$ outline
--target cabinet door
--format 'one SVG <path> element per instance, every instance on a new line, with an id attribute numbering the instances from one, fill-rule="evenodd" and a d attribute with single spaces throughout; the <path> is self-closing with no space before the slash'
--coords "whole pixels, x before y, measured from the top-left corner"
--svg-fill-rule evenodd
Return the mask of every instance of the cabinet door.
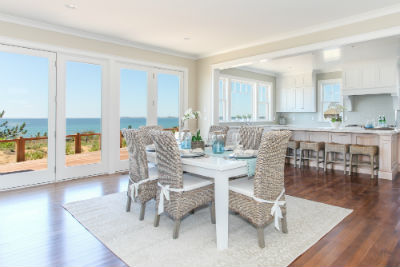
<path id="1" fill-rule="evenodd" d="M 364 67 L 362 71 L 362 87 L 365 88 L 373 88 L 377 86 L 378 82 L 379 75 L 378 68 L 377 66 L 371 64 Z"/>
<path id="2" fill-rule="evenodd" d="M 330 142 L 334 143 L 345 144 L 351 144 L 352 140 L 352 136 L 351 133 L 330 133 Z"/>
<path id="3" fill-rule="evenodd" d="M 394 87 L 396 84 L 396 70 L 395 66 L 389 65 L 378 66 L 379 76 L 379 87 Z"/>
<path id="4" fill-rule="evenodd" d="M 357 89 L 361 87 L 361 80 L 362 76 L 361 71 L 360 69 L 353 68 L 351 69 L 347 69 L 344 73 L 344 89 L 347 90 Z"/>
<path id="5" fill-rule="evenodd" d="M 291 140 L 302 141 L 309 141 L 307 133 L 304 131 L 299 131 L 295 130 L 297 131 L 292 131 L 292 133 Z"/>
<path id="6" fill-rule="evenodd" d="M 288 112 L 292 112 L 295 111 L 296 99 L 296 95 L 295 88 L 288 88 L 286 92 L 286 108 Z"/>
<path id="7" fill-rule="evenodd" d="M 309 137 L 309 141 L 314 142 L 328 142 L 329 138 L 329 133 L 327 132 L 308 132 Z"/>
<path id="8" fill-rule="evenodd" d="M 303 89 L 303 95 L 304 107 L 302 111 L 303 112 L 316 112 L 316 88 L 314 87 L 306 87 L 304 88 Z"/>
<path id="9" fill-rule="evenodd" d="M 298 88 L 295 88 L 295 110 L 300 112 L 304 110 L 304 88 L 302 87 Z"/>

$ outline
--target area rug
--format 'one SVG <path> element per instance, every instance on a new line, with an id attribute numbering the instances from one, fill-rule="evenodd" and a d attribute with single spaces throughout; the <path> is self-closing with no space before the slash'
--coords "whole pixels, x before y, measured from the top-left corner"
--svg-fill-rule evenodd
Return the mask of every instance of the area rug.
<path id="1" fill-rule="evenodd" d="M 197 211 L 193 215 L 186 217 L 182 222 L 179 236 L 177 240 L 172 239 L 173 221 L 166 216 L 161 216 L 160 224 L 158 228 L 153 227 L 153 223 L 155 208 L 155 202 L 148 202 L 144 221 L 139 221 L 139 203 L 132 203 L 131 212 L 125 212 L 126 193 L 116 193 L 97 198 L 64 204 L 64 207 L 87 229 L 115 254 L 128 265 L 142 267 L 152 266 L 156 267 L 167 266 L 181 267 L 188 266 L 264 266 L 287 266 L 326 234 L 341 221 L 352 212 L 352 210 L 294 197 L 287 196 L 287 206 L 288 234 L 279 233 L 271 223 L 265 230 L 265 249 L 258 248 L 256 229 L 237 215 L 229 215 L 229 249 L 219 252 L 216 247 L 215 230 L 215 225 L 210 223 L 210 213 L 208 207 Z"/>

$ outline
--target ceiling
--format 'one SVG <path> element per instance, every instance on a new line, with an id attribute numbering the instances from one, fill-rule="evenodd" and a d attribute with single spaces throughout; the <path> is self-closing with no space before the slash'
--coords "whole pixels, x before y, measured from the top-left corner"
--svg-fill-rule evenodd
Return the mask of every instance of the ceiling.
<path id="1" fill-rule="evenodd" d="M 390 37 L 346 45 L 341 47 L 336 47 L 313 51 L 307 53 L 273 59 L 266 61 L 259 61 L 249 65 L 241 67 L 238 67 L 241 69 L 275 75 L 290 73 L 314 71 L 319 72 L 329 72 L 341 70 L 344 64 L 349 64 L 361 61 L 365 61 L 381 59 L 392 59 L 400 57 L 400 36 L 393 36 L 395 37 Z"/>
<path id="2" fill-rule="evenodd" d="M 348 23 L 385 13 L 399 11 L 400 1 L 396 0 L 290 0 L 205 0 L 198 1 L 186 0 L 37 0 L 0 0 L 0 20 L 8 20 L 12 17 L 28 19 L 43 25 L 51 26 L 54 30 L 66 31 L 106 38 L 127 42 L 137 46 L 196 58 L 263 43 L 276 39 Z M 76 9 L 66 8 L 67 3 L 75 5 Z"/>

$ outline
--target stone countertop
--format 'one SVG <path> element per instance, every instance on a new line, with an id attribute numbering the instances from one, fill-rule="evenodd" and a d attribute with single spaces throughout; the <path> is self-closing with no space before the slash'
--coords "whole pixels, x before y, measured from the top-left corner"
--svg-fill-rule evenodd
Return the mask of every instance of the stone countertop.
<path id="1" fill-rule="evenodd" d="M 257 125 L 257 126 L 266 128 L 270 128 L 272 130 L 276 130 L 285 129 L 295 131 L 304 131 L 327 132 L 350 133 L 370 134 L 385 135 L 394 135 L 400 133 L 400 129 L 397 128 L 393 130 L 384 130 L 370 129 L 366 129 L 359 127 L 347 127 L 339 128 L 327 127 L 311 126 L 289 125 Z M 238 128 L 241 126 L 229 126 L 232 128 Z"/>

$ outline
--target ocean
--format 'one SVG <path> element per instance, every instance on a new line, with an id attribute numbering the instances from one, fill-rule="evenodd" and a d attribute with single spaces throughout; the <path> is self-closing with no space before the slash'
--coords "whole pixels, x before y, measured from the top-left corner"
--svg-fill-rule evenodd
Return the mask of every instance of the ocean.
<path id="1" fill-rule="evenodd" d="M 100 118 L 67 118 L 67 128 L 66 135 L 91 131 L 96 133 L 100 132 L 101 127 L 101 123 Z M 19 119 L 0 119 L 0 124 L 4 121 L 8 121 L 9 128 L 10 127 L 26 122 L 26 127 L 27 133 L 22 137 L 28 137 L 35 136 L 39 133 L 43 135 L 48 132 L 48 125 L 47 119 L 42 119 L 23 118 Z M 136 129 L 140 127 L 138 126 L 146 125 L 146 118 L 121 117 L 120 122 L 120 129 L 131 127 L 131 128 Z M 170 128 L 175 127 L 179 125 L 179 119 L 175 117 L 165 117 L 161 118 L 158 118 L 158 125 L 160 125 L 164 128 Z"/>

